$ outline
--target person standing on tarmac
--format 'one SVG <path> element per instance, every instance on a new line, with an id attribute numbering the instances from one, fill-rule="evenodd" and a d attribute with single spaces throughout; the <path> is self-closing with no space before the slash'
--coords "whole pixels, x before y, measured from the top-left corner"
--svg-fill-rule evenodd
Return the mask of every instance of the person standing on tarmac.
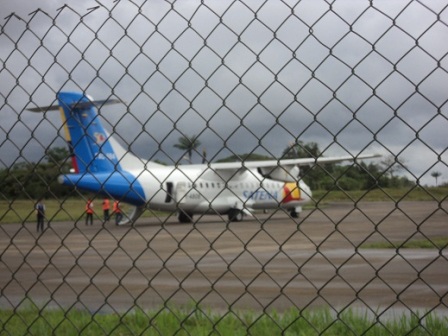
<path id="1" fill-rule="evenodd" d="M 113 212 L 115 215 L 115 219 L 116 225 L 120 225 L 119 224 L 122 219 L 122 212 L 120 206 L 120 202 L 117 200 L 115 200 L 113 204 Z"/>
<path id="2" fill-rule="evenodd" d="M 93 214 L 94 212 L 93 207 L 93 203 L 91 199 L 88 199 L 87 203 L 86 204 L 86 221 L 85 223 L 87 226 L 89 221 L 91 226 L 92 224 L 93 226 Z"/>
<path id="3" fill-rule="evenodd" d="M 110 202 L 108 198 L 104 198 L 102 203 L 103 213 L 103 218 L 105 222 L 109 221 L 110 217 L 109 213 L 110 207 Z"/>
<path id="4" fill-rule="evenodd" d="M 39 234 L 39 231 L 42 232 L 44 231 L 45 209 L 45 204 L 44 204 L 42 199 L 40 199 L 36 205 L 37 226 L 37 231 Z"/>

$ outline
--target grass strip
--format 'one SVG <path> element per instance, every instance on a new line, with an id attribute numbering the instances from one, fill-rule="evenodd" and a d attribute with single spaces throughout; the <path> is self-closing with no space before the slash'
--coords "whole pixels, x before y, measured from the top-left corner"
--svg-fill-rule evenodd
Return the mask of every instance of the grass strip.
<path id="1" fill-rule="evenodd" d="M 361 248 L 382 249 L 396 249 L 401 248 L 408 249 L 406 248 L 419 249 L 425 249 L 429 248 L 442 250 L 448 247 L 448 237 L 436 237 L 429 239 L 421 239 L 411 240 L 404 243 L 402 242 L 393 242 L 387 241 L 367 243 L 361 245 Z"/>
<path id="2" fill-rule="evenodd" d="M 194 306 L 182 309 L 174 308 L 165 308 L 148 312 L 138 309 L 122 314 L 115 313 L 107 314 L 93 314 L 86 311 L 71 309 L 67 311 L 60 309 L 40 309 L 33 304 L 14 310 L 0 309 L 0 334 L 11 335 L 97 335 L 229 335 L 321 335 L 409 335 L 445 335 L 448 328 L 448 319 L 434 314 L 422 314 L 413 312 L 407 315 L 382 320 L 365 314 L 359 314 L 349 308 L 343 312 L 336 314 L 328 309 L 317 309 L 300 311 L 296 309 L 291 309 L 281 314 L 274 311 L 261 313 L 251 312 L 231 312 L 221 315 Z"/>

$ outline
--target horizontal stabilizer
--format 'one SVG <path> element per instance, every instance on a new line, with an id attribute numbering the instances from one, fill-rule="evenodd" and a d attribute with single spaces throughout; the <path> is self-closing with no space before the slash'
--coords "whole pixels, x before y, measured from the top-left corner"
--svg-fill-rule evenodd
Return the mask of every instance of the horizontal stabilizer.
<path id="1" fill-rule="evenodd" d="M 106 99 L 108 100 L 104 100 L 86 101 L 88 102 L 83 101 L 77 102 L 69 105 L 68 108 L 73 110 L 78 109 L 84 109 L 92 107 L 96 107 L 98 108 L 106 105 L 124 103 L 124 102 L 118 99 Z M 33 108 L 26 109 L 32 112 L 43 112 L 59 110 L 60 106 L 56 105 L 51 105 L 53 106 L 45 106 Z"/>

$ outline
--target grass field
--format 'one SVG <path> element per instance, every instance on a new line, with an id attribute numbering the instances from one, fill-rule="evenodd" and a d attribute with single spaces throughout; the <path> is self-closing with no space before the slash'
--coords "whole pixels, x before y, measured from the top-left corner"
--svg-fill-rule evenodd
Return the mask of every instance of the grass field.
<path id="1" fill-rule="evenodd" d="M 448 187 L 430 188 L 425 188 L 417 187 L 412 189 L 376 189 L 368 191 L 317 191 L 313 193 L 313 198 L 314 202 L 310 203 L 309 207 L 320 206 L 330 202 L 365 202 L 386 201 L 390 202 L 407 201 L 434 201 L 439 202 L 448 200 Z M 47 219 L 53 222 L 62 221 L 76 221 L 83 220 L 85 205 L 85 200 L 81 199 L 68 198 L 60 200 L 52 199 L 45 200 Z M 0 223 L 14 223 L 31 222 L 35 221 L 35 213 L 34 209 L 36 200 L 14 200 L 8 201 L 2 200 L 0 203 Z M 100 218 L 102 217 L 101 204 L 101 199 L 94 200 L 96 215 Z M 144 217 L 160 215 L 160 213 L 149 211 L 145 211 L 143 215 Z M 122 204 L 124 210 L 126 213 L 129 209 L 128 205 Z"/>
<path id="2" fill-rule="evenodd" d="M 404 315 L 380 321 L 365 314 L 357 314 L 349 309 L 337 315 L 328 309 L 319 309 L 307 311 L 300 311 L 295 308 L 280 314 L 272 311 L 261 314 L 253 312 L 233 313 L 221 315 L 195 307 L 182 309 L 172 307 L 150 312 L 146 312 L 138 309 L 124 314 L 92 314 L 86 311 L 81 311 L 74 309 L 67 311 L 60 309 L 40 309 L 30 304 L 28 308 L 14 310 L 0 310 L 0 333 L 8 335 L 155 335 L 274 335 L 371 335 L 379 336 L 386 335 L 445 335 L 448 328 L 448 319 L 444 317 L 439 317 L 432 314 L 426 315 L 420 314 Z"/>
<path id="3" fill-rule="evenodd" d="M 48 199 L 44 201 L 46 208 L 46 216 L 47 220 L 52 222 L 65 221 L 83 221 L 85 214 L 85 206 L 86 200 L 70 198 L 63 200 Z M 15 200 L 10 202 L 4 201 L 0 201 L 0 223 L 19 223 L 34 222 L 36 221 L 35 206 L 35 200 Z M 94 219 L 101 219 L 103 216 L 101 206 L 102 199 L 97 199 L 94 203 L 95 214 Z M 123 203 L 121 205 L 122 210 L 127 213 L 130 210 L 130 206 Z M 153 216 L 157 213 L 147 210 L 142 216 Z"/>

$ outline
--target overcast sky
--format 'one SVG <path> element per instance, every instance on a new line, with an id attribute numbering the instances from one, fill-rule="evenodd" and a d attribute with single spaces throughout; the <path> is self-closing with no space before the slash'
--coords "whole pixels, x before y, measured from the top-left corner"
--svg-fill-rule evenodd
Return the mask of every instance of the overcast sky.
<path id="1" fill-rule="evenodd" d="M 101 112 L 106 128 L 138 155 L 146 159 L 158 159 L 168 163 L 179 160 L 183 153 L 172 147 L 181 134 L 198 135 L 211 160 L 234 154 L 253 152 L 279 157 L 289 142 L 318 142 L 325 156 L 374 152 L 396 156 L 409 166 L 407 176 L 419 178 L 421 184 L 435 184 L 430 172 L 440 171 L 442 181 L 448 181 L 448 118 L 448 11 L 446 1 L 430 0 L 424 1 L 394 0 L 371 1 L 353 0 L 321 1 L 224 1 L 154 1 L 73 1 L 66 7 L 63 1 L 1 0 L 0 5 L 2 31 L 0 35 L 0 92 L 2 97 L 0 127 L 0 165 L 7 167 L 18 161 L 41 161 L 47 146 L 64 146 L 59 113 L 34 114 L 24 110 L 28 107 L 53 104 L 59 90 L 84 91 L 98 100 L 115 96 L 126 102 L 125 106 L 106 107 Z"/>

